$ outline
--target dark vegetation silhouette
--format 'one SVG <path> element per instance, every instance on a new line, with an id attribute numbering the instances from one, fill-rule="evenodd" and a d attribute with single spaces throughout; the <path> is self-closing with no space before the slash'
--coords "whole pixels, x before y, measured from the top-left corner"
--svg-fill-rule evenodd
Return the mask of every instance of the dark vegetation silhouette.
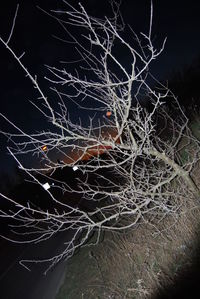
<path id="1" fill-rule="evenodd" d="M 181 267 L 173 281 L 168 285 L 164 285 L 164 283 L 160 284 L 165 286 L 159 288 L 153 299 L 175 299 L 179 298 L 183 299 L 194 298 L 199 298 L 200 272 L 200 233 L 196 232 L 196 237 L 190 245 L 189 248 L 192 258 L 187 260 L 185 265 Z M 194 117 L 200 115 L 200 94 L 199 90 L 200 74 L 200 55 L 191 65 L 187 66 L 178 72 L 174 73 L 171 77 L 168 82 L 169 89 L 176 95 L 178 96 L 180 103 L 189 119 L 192 121 Z"/>
<path id="2" fill-rule="evenodd" d="M 177 96 L 179 100 L 181 105 L 185 108 L 185 113 L 191 120 L 194 115 L 194 113 L 199 113 L 200 111 L 200 94 L 199 90 L 200 74 L 200 56 L 194 60 L 191 64 L 186 66 L 182 69 L 178 71 L 171 75 L 171 77 L 167 82 L 169 89 Z"/>

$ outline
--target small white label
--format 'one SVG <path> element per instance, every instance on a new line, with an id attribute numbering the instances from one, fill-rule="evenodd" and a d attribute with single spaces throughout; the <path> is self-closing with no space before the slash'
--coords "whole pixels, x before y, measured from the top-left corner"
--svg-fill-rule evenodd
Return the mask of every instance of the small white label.
<path id="1" fill-rule="evenodd" d="M 50 189 L 50 186 L 48 182 L 44 184 L 43 183 L 43 188 L 46 190 Z"/>
<path id="2" fill-rule="evenodd" d="M 73 166 L 73 171 L 79 170 L 78 169 L 78 167 L 77 166 Z"/>

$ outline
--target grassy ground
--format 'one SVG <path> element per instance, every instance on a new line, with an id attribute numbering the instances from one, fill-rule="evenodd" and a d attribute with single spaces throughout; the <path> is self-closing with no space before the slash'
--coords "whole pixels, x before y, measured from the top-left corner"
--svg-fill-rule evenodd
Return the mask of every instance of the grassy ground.
<path id="1" fill-rule="evenodd" d="M 190 267 L 200 236 L 199 230 L 200 224 L 200 208 L 199 203 L 195 200 L 189 200 L 186 198 L 180 208 L 173 216 L 167 217 L 154 225 L 147 224 L 142 224 L 126 234 L 113 234 L 109 232 L 105 233 L 103 241 L 98 245 L 94 247 L 83 247 L 72 259 L 67 262 L 64 282 L 60 289 L 56 299 L 106 299 L 110 298 L 115 299 L 136 299 L 152 298 L 155 293 L 163 287 L 171 284 L 185 268 Z M 196 137 L 200 138 L 200 122 L 196 120 L 191 123 L 191 127 Z M 197 184 L 200 180 L 200 168 L 198 164 L 193 173 L 194 178 Z"/>

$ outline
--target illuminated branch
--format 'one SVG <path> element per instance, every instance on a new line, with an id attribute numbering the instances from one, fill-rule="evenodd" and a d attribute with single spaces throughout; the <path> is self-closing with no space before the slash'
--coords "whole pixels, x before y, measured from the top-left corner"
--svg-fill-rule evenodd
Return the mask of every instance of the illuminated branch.
<path id="1" fill-rule="evenodd" d="M 52 208 L 38 206 L 28 201 L 23 203 L 2 194 L 3 198 L 8 201 L 11 207 L 8 211 L 0 210 L 0 216 L 16 220 L 12 228 L 20 239 L 15 242 L 40 242 L 48 239 L 60 231 L 73 232 L 71 240 L 67 241 L 65 250 L 55 257 L 45 259 L 53 266 L 62 259 L 70 258 L 77 248 L 85 245 L 93 232 L 97 233 L 96 242 L 98 242 L 102 231 L 107 230 L 117 231 L 127 229 L 141 222 L 176 213 L 185 198 L 199 197 L 199 191 L 191 176 L 191 172 L 199 157 L 199 142 L 192 136 L 188 126 L 188 121 L 175 96 L 148 72 L 151 64 L 164 49 L 165 41 L 159 50 L 155 49 L 152 40 L 152 21 L 153 11 L 151 6 L 149 33 L 138 36 L 130 29 L 133 39 L 130 43 L 126 40 L 123 32 L 125 28 L 119 13 L 119 5 L 114 1 L 112 2 L 113 18 L 100 19 L 89 16 L 82 5 L 77 9 L 64 1 L 69 8 L 66 21 L 52 15 L 57 20 L 73 43 L 80 57 L 73 72 L 69 72 L 67 62 L 65 68 L 57 66 L 47 66 L 49 75 L 45 77 L 49 82 L 57 100 L 57 107 L 47 98 L 37 80 L 24 65 L 21 56 L 17 56 L 10 46 L 10 41 L 12 37 L 17 11 L 15 15 L 13 25 L 7 41 L 0 38 L 1 43 L 5 46 L 31 81 L 38 94 L 39 102 L 32 102 L 49 124 L 49 130 L 30 134 L 18 127 L 10 120 L 1 114 L 5 121 L 12 125 L 17 133 L 1 132 L 13 143 L 7 150 L 33 183 L 43 189 L 41 178 L 47 180 L 46 191 Z M 79 123 L 71 118 L 68 107 L 71 102 L 77 106 L 77 114 L 81 111 L 93 112 L 93 117 L 88 117 L 88 124 L 80 118 Z M 76 181 L 71 185 L 66 178 L 56 178 L 56 172 L 70 167 L 78 171 Z M 31 156 L 44 163 L 41 167 L 27 167 L 20 161 L 19 154 Z M 78 26 L 83 32 L 80 40 L 67 30 L 68 25 Z M 123 49 L 129 61 L 129 68 L 126 67 L 115 49 L 118 45 Z M 66 197 L 70 195 L 78 197 L 83 204 L 67 204 Z M 188 152 L 188 158 L 184 160 L 181 156 L 183 149 Z M 55 195 L 54 190 L 62 191 L 63 197 Z M 55 158 L 57 154 L 62 155 L 62 162 Z M 27 263 L 32 261 L 21 261 L 27 268 Z"/>

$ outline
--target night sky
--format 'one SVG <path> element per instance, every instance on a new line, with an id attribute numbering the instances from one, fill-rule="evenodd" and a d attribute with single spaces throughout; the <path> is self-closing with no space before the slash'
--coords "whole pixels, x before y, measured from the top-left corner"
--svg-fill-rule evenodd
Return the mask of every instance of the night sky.
<path id="1" fill-rule="evenodd" d="M 73 47 L 54 38 L 55 35 L 62 38 L 66 37 L 58 23 L 39 9 L 38 6 L 47 11 L 59 9 L 67 9 L 62 0 L 2 0 L 0 3 L 0 36 L 5 39 L 8 37 L 17 4 L 19 2 L 19 10 L 16 22 L 14 33 L 10 44 L 17 54 L 19 55 L 25 51 L 26 53 L 23 59 L 24 65 L 28 68 L 32 75 L 37 75 L 40 85 L 47 95 L 51 98 L 52 94 L 49 90 L 48 82 L 43 78 L 47 73 L 44 65 L 57 66 L 59 61 L 70 61 L 77 58 Z M 167 37 L 167 42 L 164 51 L 157 60 L 152 63 L 151 68 L 151 72 L 159 79 L 165 81 L 169 79 L 178 71 L 194 63 L 194 61 L 200 59 L 200 1 L 165 0 L 153 0 L 154 12 L 152 34 L 154 43 L 159 49 L 165 37 Z M 7 51 L 1 43 L 0 45 L 0 111 L 20 127 L 31 133 L 31 132 L 43 130 L 46 126 L 42 116 L 29 102 L 29 100 L 34 101 L 37 96 L 29 79 L 25 78 L 25 75 L 11 55 Z M 138 35 L 141 32 L 147 33 L 149 28 L 150 0 L 121 0 L 121 12 L 125 24 L 129 24 Z M 4 136 L 0 136 L 0 191 L 4 191 L 2 186 L 7 180 L 6 173 L 10 178 L 15 178 L 15 169 L 16 165 L 11 157 L 6 153 L 6 146 L 9 144 Z M 109 0 L 68 0 L 76 6 L 80 1 L 85 7 L 89 14 L 99 17 L 103 17 L 110 14 Z M 34 279 L 24 288 L 24 281 L 17 275 L 13 272 L 14 279 L 18 278 L 17 283 L 26 291 L 30 284 L 34 290 Z M 56 250 L 61 239 L 51 239 L 49 245 L 46 242 L 46 249 L 53 251 L 55 246 Z M 0 120 L 0 130 L 13 130 L 1 118 Z M 7 251 L 7 247 L 5 247 L 5 261 L 12 257 L 12 252 Z M 34 254 L 40 256 L 41 252 L 40 244 L 38 251 L 33 247 Z M 75 120 L 76 110 L 71 109 L 71 118 Z M 4 288 L 10 289 L 10 280 L 9 278 Z M 47 288 L 50 290 L 49 285 L 53 288 L 55 286 L 50 283 Z M 122 57 L 124 63 L 126 63 L 126 57 Z M 5 229 L 1 221 L 1 230 Z M 198 269 L 199 261 L 196 265 Z M 8 183 L 8 191 L 10 187 Z M 29 189 L 26 190 L 29 194 Z M 191 279 L 192 282 L 196 280 Z"/>
<path id="2" fill-rule="evenodd" d="M 57 65 L 57 61 L 73 59 L 74 51 L 67 45 L 54 38 L 53 35 L 64 37 L 63 33 L 59 25 L 52 19 L 36 7 L 39 6 L 47 11 L 62 8 L 66 8 L 62 0 L 34 0 L 30 1 L 26 0 L 9 0 L 0 2 L 0 35 L 5 38 L 8 36 L 17 3 L 20 5 L 15 29 L 11 44 L 17 54 L 26 52 L 23 62 L 28 68 L 32 74 L 37 74 L 42 87 L 48 92 L 48 83 L 42 78 L 45 74 L 45 64 L 52 65 Z M 152 66 L 152 72 L 157 78 L 167 80 L 175 72 L 190 64 L 196 59 L 200 57 L 200 1 L 166 1 L 154 0 L 153 36 L 156 46 L 160 46 L 165 37 L 167 37 L 167 43 L 164 51 L 158 59 Z M 33 129 L 40 130 L 44 124 L 40 114 L 34 110 L 28 101 L 33 100 L 36 96 L 30 82 L 25 76 L 13 58 L 0 43 L 0 64 L 1 68 L 0 77 L 0 108 L 2 112 L 18 125 L 24 128 L 29 132 Z M 143 32 L 147 33 L 148 29 L 150 9 L 150 0 L 122 0 L 121 11 L 125 23 L 130 25 L 136 33 Z M 85 7 L 89 14 L 101 17 L 110 13 L 108 0 L 85 0 L 81 2 Z M 2 173 L 7 172 L 11 173 L 13 162 L 11 158 L 5 154 L 6 140 L 1 137 L 0 159 L 1 161 L 0 168 Z M 6 129 L 7 125 L 4 122 L 0 121 L 1 128 Z M 77 4 L 80 1 L 72 0 L 68 2 Z"/>

